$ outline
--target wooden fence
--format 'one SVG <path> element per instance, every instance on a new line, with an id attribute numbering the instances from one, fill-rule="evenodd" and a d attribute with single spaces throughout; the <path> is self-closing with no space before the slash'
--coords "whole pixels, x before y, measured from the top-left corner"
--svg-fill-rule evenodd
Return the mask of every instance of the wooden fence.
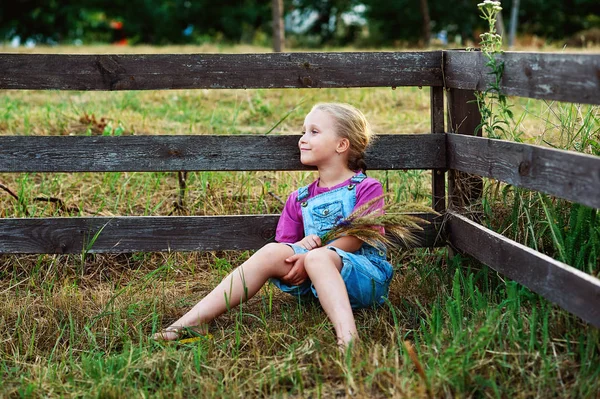
<path id="1" fill-rule="evenodd" d="M 411 52 L 151 55 L 80 55 L 0 54 L 0 89 L 115 90 L 303 88 L 430 86 L 431 134 L 382 135 L 366 156 L 371 169 L 432 169 L 432 206 L 445 217 L 443 221 L 429 214 L 419 215 L 433 222 L 420 237 L 420 246 L 450 245 L 515 280 L 600 328 L 600 280 L 497 234 L 460 214 L 456 198 L 469 202 L 469 191 L 476 197 L 481 188 L 481 176 L 549 194 L 600 209 L 600 157 L 478 137 L 475 128 L 481 120 L 474 99 L 474 91 L 486 88 L 490 78 L 481 52 L 449 51 Z M 304 170 L 296 145 L 299 136 L 199 136 L 56 137 L 0 136 L 0 172 L 43 172 Z M 256 249 L 272 239 L 278 215 L 246 215 L 240 216 L 9 218 L 0 219 L 0 253 L 79 253 L 85 248 L 92 252 L 179 251 L 231 249 Z M 508 52 L 498 57 L 506 64 L 501 86 L 506 94 L 540 99 L 600 104 L 600 55 L 586 55 Z M 447 95 L 447 130 L 444 119 L 444 91 Z M 100 232 L 91 249 L 85 246 Z M 447 196 L 445 178 L 449 170 Z"/>

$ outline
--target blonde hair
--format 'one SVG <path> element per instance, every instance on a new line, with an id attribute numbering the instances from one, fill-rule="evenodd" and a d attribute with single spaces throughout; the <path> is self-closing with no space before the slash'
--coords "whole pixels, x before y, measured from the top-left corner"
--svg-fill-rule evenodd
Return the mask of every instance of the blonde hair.
<path id="1" fill-rule="evenodd" d="M 313 108 L 327 113 L 335 119 L 336 132 L 340 137 L 348 139 L 350 144 L 349 149 L 348 167 L 352 170 L 361 170 L 365 172 L 367 168 L 364 158 L 366 149 L 375 137 L 371 130 L 370 125 L 362 112 L 350 104 L 340 103 L 318 103 Z"/>

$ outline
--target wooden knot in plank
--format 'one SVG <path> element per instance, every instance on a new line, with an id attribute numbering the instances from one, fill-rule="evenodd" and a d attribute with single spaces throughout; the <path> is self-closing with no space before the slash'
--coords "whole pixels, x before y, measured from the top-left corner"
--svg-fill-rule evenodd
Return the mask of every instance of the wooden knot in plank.
<path id="1" fill-rule="evenodd" d="M 312 87 L 313 82 L 311 78 L 307 76 L 303 76 L 305 77 L 299 77 L 299 83 L 305 87 Z"/>
<path id="2" fill-rule="evenodd" d="M 526 161 L 522 161 L 519 165 L 519 173 L 521 176 L 525 176 L 529 174 L 531 166 L 530 162 Z"/>
<path id="3" fill-rule="evenodd" d="M 267 227 L 269 228 L 265 228 L 260 232 L 260 236 L 263 240 L 268 241 L 272 240 L 275 236 L 276 233 L 275 228 Z"/>
<path id="4" fill-rule="evenodd" d="M 100 56 L 96 58 L 96 66 L 101 75 L 102 81 L 107 88 L 111 90 L 115 90 L 132 89 L 135 81 L 134 77 L 130 75 L 129 79 L 122 78 L 126 71 L 115 56 L 107 57 L 109 56 Z"/>

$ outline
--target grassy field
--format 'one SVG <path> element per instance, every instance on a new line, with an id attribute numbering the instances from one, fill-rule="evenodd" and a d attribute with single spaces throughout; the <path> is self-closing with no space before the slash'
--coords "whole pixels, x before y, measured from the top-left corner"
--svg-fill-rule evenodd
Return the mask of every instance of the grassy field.
<path id="1" fill-rule="evenodd" d="M 179 317 L 234 267 L 248 257 L 249 252 L 163 253 L 159 254 L 0 256 L 0 397 L 257 397 L 536 397 L 600 397 L 600 331 L 481 264 L 460 256 L 449 259 L 445 249 L 417 249 L 389 254 L 396 271 L 387 305 L 381 308 L 358 311 L 356 317 L 362 340 L 352 353 L 340 353 L 326 316 L 317 303 L 299 303 L 268 285 L 249 302 L 215 321 L 209 336 L 197 342 L 165 345 L 148 340 L 148 335 Z M 364 111 L 377 133 L 427 133 L 429 129 L 429 90 L 416 88 L 324 90 L 193 90 L 116 92 L 0 91 L 0 135 L 28 135 L 299 134 L 303 118 L 316 101 L 352 102 Z M 278 213 L 288 193 L 315 178 L 313 172 L 190 172 L 183 210 L 175 206 L 179 193 L 176 173 L 96 173 L 0 174 L 0 182 L 13 191 L 19 200 L 0 190 L 0 217 L 127 215 L 201 215 Z M 495 230 L 598 277 L 600 273 L 600 222 L 596 210 L 493 182 L 487 182 L 482 205 L 485 223 Z M 600 109 L 596 107 L 512 98 L 515 120 L 505 138 L 600 155 Z M 430 206 L 430 171 L 372 171 L 397 201 L 416 201 Z M 259 52 L 266 48 L 142 48 L 140 52 Z M 43 51 L 105 53 L 108 47 L 53 48 Z M 42 199 L 59 198 L 63 207 Z M 422 366 L 425 375 L 419 376 L 416 365 Z"/>

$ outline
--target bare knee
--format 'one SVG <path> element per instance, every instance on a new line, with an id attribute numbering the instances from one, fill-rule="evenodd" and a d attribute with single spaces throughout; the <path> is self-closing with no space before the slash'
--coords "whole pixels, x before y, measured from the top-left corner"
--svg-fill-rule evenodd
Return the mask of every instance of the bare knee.
<path id="1" fill-rule="evenodd" d="M 293 255 L 294 253 L 293 249 L 286 244 L 276 243 L 268 243 L 256 252 L 254 256 L 260 258 L 258 259 L 262 268 L 273 269 L 278 269 L 285 265 L 285 259 Z"/>
<path id="2" fill-rule="evenodd" d="M 293 254 L 293 250 L 288 245 L 280 243 L 272 242 L 267 244 L 256 252 L 266 256 L 270 256 L 280 258 L 284 258 L 288 257 Z"/>
<path id="3" fill-rule="evenodd" d="M 333 265 L 339 269 L 341 265 L 341 261 L 339 259 L 339 255 L 334 251 L 327 248 L 319 248 L 311 251 L 307 253 L 304 263 L 305 268 L 308 273 L 316 269 L 325 267 L 329 265 Z"/>

